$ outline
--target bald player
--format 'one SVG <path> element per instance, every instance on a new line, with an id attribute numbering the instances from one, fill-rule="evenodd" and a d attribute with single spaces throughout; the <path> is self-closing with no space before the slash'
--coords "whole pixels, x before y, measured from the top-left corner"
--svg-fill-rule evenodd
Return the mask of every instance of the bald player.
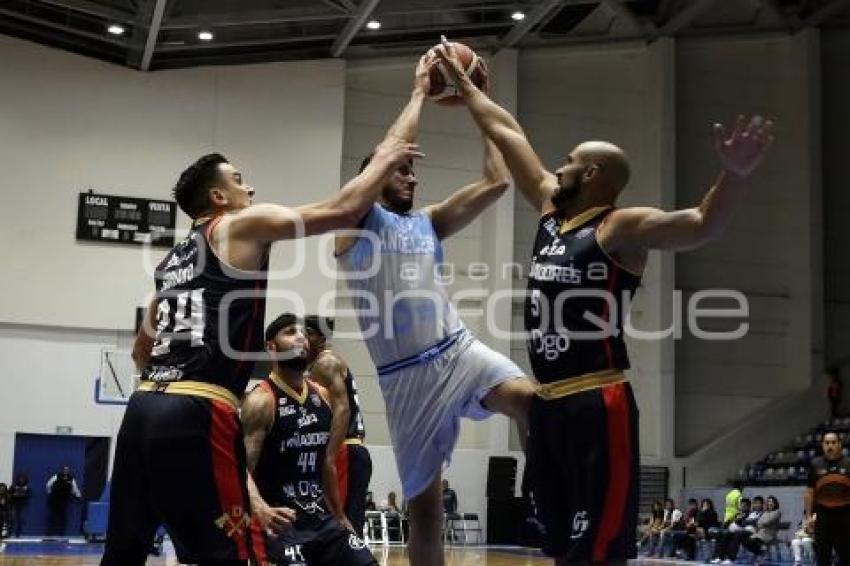
<path id="1" fill-rule="evenodd" d="M 733 133 L 727 136 L 722 125 L 715 125 L 715 147 L 722 169 L 698 207 L 668 212 L 650 207 L 617 208 L 616 201 L 629 181 L 629 160 L 620 148 L 603 140 L 580 143 L 567 154 L 566 162 L 553 173 L 545 168 L 515 119 L 481 92 L 464 73 L 450 47 L 442 45 L 437 52 L 459 88 L 472 115 L 484 134 L 498 145 L 521 193 L 541 215 L 532 253 L 525 316 L 529 355 L 534 374 L 541 385 L 529 411 L 528 458 L 536 503 L 547 532 L 543 550 L 560 565 L 581 562 L 621 562 L 634 557 L 638 498 L 638 410 L 624 372 L 630 365 L 623 336 L 624 297 L 631 297 L 640 283 L 650 249 L 683 250 L 695 249 L 717 238 L 728 225 L 747 189 L 746 179 L 755 170 L 773 140 L 771 121 L 739 116 Z"/>

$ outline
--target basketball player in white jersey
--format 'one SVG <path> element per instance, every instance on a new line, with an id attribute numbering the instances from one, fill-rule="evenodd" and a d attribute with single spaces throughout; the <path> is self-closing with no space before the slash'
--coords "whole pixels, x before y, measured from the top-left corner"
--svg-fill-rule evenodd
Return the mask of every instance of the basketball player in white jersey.
<path id="1" fill-rule="evenodd" d="M 495 144 L 485 139 L 485 158 L 482 179 L 459 189 L 445 201 L 411 212 L 417 180 L 411 163 L 400 167 L 387 183 L 378 201 L 361 221 L 362 236 L 337 236 L 336 251 L 340 268 L 347 276 L 362 332 L 379 376 L 379 381 L 386 404 L 390 432 L 405 499 L 410 501 L 410 561 L 413 566 L 444 564 L 441 542 L 442 519 L 441 474 L 443 464 L 448 463 L 458 437 L 461 417 L 481 420 L 498 411 L 515 419 L 524 431 L 528 407 L 535 388 L 512 361 L 482 344 L 466 329 L 449 300 L 435 267 L 443 262 L 442 240 L 461 230 L 506 192 L 509 185 L 507 169 Z M 421 110 L 428 90 L 429 62 L 423 57 L 419 64 L 410 101 L 388 131 L 387 138 L 412 142 L 416 138 Z"/>

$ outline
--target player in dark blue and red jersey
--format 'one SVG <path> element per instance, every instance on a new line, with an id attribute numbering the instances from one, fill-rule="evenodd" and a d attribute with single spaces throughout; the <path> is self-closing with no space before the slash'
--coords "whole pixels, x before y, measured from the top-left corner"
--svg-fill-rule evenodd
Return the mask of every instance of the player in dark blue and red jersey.
<path id="1" fill-rule="evenodd" d="M 334 350 L 327 337 L 333 333 L 334 319 L 310 315 L 304 318 L 304 326 L 308 341 L 309 378 L 325 387 L 333 413 L 332 425 L 324 467 L 323 488 L 330 510 L 336 518 L 355 533 L 362 534 L 365 521 L 366 497 L 372 472 L 372 463 L 370 454 L 364 443 L 366 432 L 356 384 L 348 366 Z"/>
<path id="2" fill-rule="evenodd" d="M 755 117 L 748 122 L 742 115 L 728 138 L 719 124 L 715 126 L 715 145 L 723 170 L 698 207 L 670 212 L 648 207 L 616 208 L 616 201 L 629 179 L 629 163 L 623 151 L 608 142 L 583 142 L 570 151 L 564 164 L 552 173 L 545 168 L 514 118 L 477 88 L 463 72 L 450 47 L 440 47 L 437 52 L 457 84 L 474 119 L 487 137 L 494 141 L 502 153 L 519 190 L 541 216 L 532 253 L 525 316 L 530 362 L 540 386 L 529 416 L 528 460 L 535 500 L 547 532 L 543 550 L 560 564 L 583 562 L 620 562 L 635 556 L 639 452 L 636 403 L 623 371 L 630 367 L 623 337 L 623 321 L 628 313 L 625 306 L 638 287 L 650 249 L 681 250 L 697 248 L 717 237 L 725 229 L 746 190 L 746 178 L 755 170 L 773 139 L 771 122 Z"/>
<path id="3" fill-rule="evenodd" d="M 205 155 L 182 174 L 173 192 L 180 207 L 194 220 L 192 231 L 168 253 L 155 272 L 156 293 L 134 347 L 133 357 L 142 373 L 142 384 L 130 399 L 118 437 L 112 480 L 110 515 L 103 566 L 136 566 L 144 563 L 158 524 L 164 525 L 173 540 L 180 562 L 207 565 L 245 564 L 249 557 L 263 563 L 255 544 L 262 539 L 252 519 L 246 484 L 244 444 L 237 410 L 257 355 L 261 355 L 269 247 L 274 242 L 352 226 L 368 211 L 389 176 L 402 164 L 419 155 L 411 144 L 387 138 L 379 147 L 381 159 L 326 201 L 292 208 L 271 204 L 251 205 L 254 189 L 245 183 L 241 174 L 220 154 Z"/>
<path id="4" fill-rule="evenodd" d="M 290 566 L 376 566 L 377 562 L 362 540 L 330 512 L 322 490 L 323 475 L 331 433 L 332 411 L 323 387 L 306 378 L 305 370 L 309 360 L 309 347 L 304 329 L 293 314 L 283 313 L 266 330 L 266 347 L 272 356 L 272 372 L 246 397 L 241 414 L 244 425 L 248 464 L 255 481 L 256 490 L 252 488 L 252 503 L 258 514 L 272 518 L 265 523 L 292 523 L 292 528 L 276 533 L 267 533 L 265 553 L 272 563 Z"/>

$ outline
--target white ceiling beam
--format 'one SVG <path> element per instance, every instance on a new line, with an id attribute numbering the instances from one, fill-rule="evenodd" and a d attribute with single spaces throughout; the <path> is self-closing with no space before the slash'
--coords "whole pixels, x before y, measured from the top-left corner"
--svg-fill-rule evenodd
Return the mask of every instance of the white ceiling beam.
<path id="1" fill-rule="evenodd" d="M 697 18 L 714 5 L 717 0 L 694 0 L 691 4 L 670 18 L 670 20 L 663 25 L 660 30 L 661 35 L 673 35 L 688 26 Z"/>
<path id="2" fill-rule="evenodd" d="M 601 4 L 604 5 L 617 16 L 625 20 L 634 33 L 642 36 L 647 34 L 654 35 L 658 32 L 655 26 L 652 22 L 644 23 L 640 21 L 634 12 L 621 0 L 602 0 Z"/>
<path id="3" fill-rule="evenodd" d="M 850 0 L 834 0 L 831 3 L 824 6 L 807 17 L 802 23 L 804 27 L 816 27 L 822 24 L 829 18 L 839 13 L 850 6 Z"/>
<path id="4" fill-rule="evenodd" d="M 149 69 L 152 57 L 156 47 L 157 40 L 162 22 L 167 0 L 156 0 L 156 2 L 148 29 L 148 33 L 140 67 L 143 72 Z"/>
<path id="5" fill-rule="evenodd" d="M 533 9 L 530 13 L 526 14 L 525 18 L 514 27 L 506 35 L 499 46 L 501 48 L 509 48 L 515 45 L 537 25 L 555 10 L 561 8 L 564 2 L 563 0 L 544 0 Z"/>
<path id="6" fill-rule="evenodd" d="M 357 9 L 352 18 L 347 23 L 331 47 L 331 56 L 336 57 L 341 56 L 359 31 L 360 31 L 381 0 L 363 0 L 361 4 Z"/>

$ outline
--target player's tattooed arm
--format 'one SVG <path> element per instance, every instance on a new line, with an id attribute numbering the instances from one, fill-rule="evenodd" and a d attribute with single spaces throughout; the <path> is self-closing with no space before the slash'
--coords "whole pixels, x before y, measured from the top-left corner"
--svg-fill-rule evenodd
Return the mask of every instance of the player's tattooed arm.
<path id="1" fill-rule="evenodd" d="M 253 475 L 260 457 L 266 436 L 274 421 L 274 413 L 275 409 L 273 396 L 262 387 L 255 387 L 245 398 L 241 408 L 240 415 L 243 425 L 248 467 L 247 484 L 253 514 L 258 520 L 262 528 L 268 532 L 283 532 L 291 528 L 295 518 L 295 512 L 291 509 L 283 507 L 272 507 L 264 501 L 253 479 Z"/>
<path id="2" fill-rule="evenodd" d="M 319 356 L 313 365 L 311 374 L 314 380 L 324 387 L 328 394 L 332 415 L 331 429 L 322 469 L 322 482 L 323 492 L 331 513 L 349 530 L 354 531 L 353 527 L 345 514 L 339 491 L 338 475 L 336 460 L 344 441 L 351 412 L 348 400 L 348 394 L 345 384 L 345 379 L 348 367 L 337 356 L 330 352 L 325 352 Z"/>

